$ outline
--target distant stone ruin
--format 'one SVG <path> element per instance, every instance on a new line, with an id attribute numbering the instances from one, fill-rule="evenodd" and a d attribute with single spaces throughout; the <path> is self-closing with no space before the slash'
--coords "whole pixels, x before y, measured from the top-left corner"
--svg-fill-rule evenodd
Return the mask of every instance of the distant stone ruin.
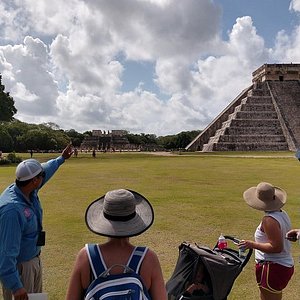
<path id="1" fill-rule="evenodd" d="M 294 151 L 299 148 L 300 144 L 300 64 L 294 64 L 265 64 L 252 73 L 252 85 L 244 90 L 186 147 L 186 150 L 207 152 L 214 151 L 282 151 L 287 150 Z"/>
<path id="2" fill-rule="evenodd" d="M 129 142 L 126 136 L 127 132 L 128 131 L 122 130 L 112 130 L 111 132 L 107 131 L 107 132 L 100 130 L 93 130 L 91 136 L 86 136 L 83 141 L 80 147 L 83 150 L 90 150 L 92 149 L 104 151 L 113 150 L 120 150 L 127 149 L 130 147 Z"/>

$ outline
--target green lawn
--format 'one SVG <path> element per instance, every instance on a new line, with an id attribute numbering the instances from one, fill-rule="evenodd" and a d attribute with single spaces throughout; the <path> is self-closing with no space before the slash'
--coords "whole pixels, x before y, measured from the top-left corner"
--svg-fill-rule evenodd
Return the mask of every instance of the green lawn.
<path id="1" fill-rule="evenodd" d="M 90 154 L 79 154 L 78 158 L 73 157 L 64 164 L 45 188 L 40 191 L 40 196 L 44 210 L 44 227 L 47 233 L 47 241 L 42 253 L 44 268 L 44 288 L 49 294 L 49 300 L 63 300 L 76 253 L 87 242 L 102 242 L 104 239 L 89 232 L 84 222 L 84 215 L 87 205 L 110 189 L 123 188 L 133 189 L 147 197 L 153 205 L 155 212 L 155 223 L 146 233 L 132 240 L 137 244 L 144 244 L 156 251 L 160 259 L 166 282 L 174 270 L 178 254 L 178 247 L 182 241 L 190 241 L 213 247 L 220 233 L 231 235 L 245 239 L 252 239 L 256 227 L 262 217 L 262 213 L 249 208 L 241 197 L 245 189 L 263 180 L 284 188 L 288 193 L 288 202 L 285 207 L 291 218 L 294 227 L 300 227 L 300 188 L 299 183 L 300 165 L 290 152 L 279 153 L 225 153 L 188 155 L 164 156 L 136 153 L 98 153 L 94 160 Z M 255 300 L 259 298 L 254 276 L 253 257 L 236 280 L 228 299 L 237 299 Z M 300 268 L 299 264 L 300 246 L 295 242 L 292 247 L 296 271 L 289 285 L 284 292 L 284 299 L 297 299 L 300 282 Z M 14 180 L 15 166 L 0 166 L 0 191 Z M 34 154 L 42 162 L 57 154 Z M 19 154 L 23 159 L 28 158 L 29 154 Z"/>

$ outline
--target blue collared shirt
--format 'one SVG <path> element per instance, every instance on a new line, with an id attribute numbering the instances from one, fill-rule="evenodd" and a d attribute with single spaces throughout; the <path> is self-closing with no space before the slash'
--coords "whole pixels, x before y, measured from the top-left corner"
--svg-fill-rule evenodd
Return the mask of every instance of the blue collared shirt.
<path id="1" fill-rule="evenodd" d="M 42 209 L 38 194 L 39 189 L 35 190 L 31 193 L 29 201 L 15 184 L 10 184 L 3 192 L 0 196 L 0 279 L 5 287 L 15 292 L 18 289 L 23 287 L 16 264 L 26 261 L 29 261 L 40 253 L 41 247 L 36 245 L 39 233 L 42 229 Z M 52 159 L 42 165 L 45 172 L 45 177 L 40 188 L 52 177 L 59 167 L 66 160 L 61 156 L 55 159 Z"/>

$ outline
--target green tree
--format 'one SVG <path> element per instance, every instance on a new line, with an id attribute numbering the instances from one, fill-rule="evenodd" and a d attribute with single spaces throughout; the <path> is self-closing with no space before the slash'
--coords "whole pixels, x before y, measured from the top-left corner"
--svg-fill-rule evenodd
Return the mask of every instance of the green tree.
<path id="1" fill-rule="evenodd" d="M 2 75 L 0 75 L 0 122 L 3 121 L 12 121 L 13 119 L 14 114 L 16 114 L 17 110 L 14 105 L 14 101 L 12 97 L 10 96 L 8 92 L 4 92 L 6 86 L 2 85 Z"/>
<path id="2" fill-rule="evenodd" d="M 13 139 L 12 138 L 4 126 L 1 126 L 0 129 L 0 150 L 4 152 L 9 152 L 13 151 L 14 147 Z"/>
<path id="3" fill-rule="evenodd" d="M 158 142 L 163 148 L 175 150 L 176 149 L 182 149 L 186 147 L 200 132 L 201 131 L 189 131 L 185 132 L 182 132 L 176 135 L 174 135 L 162 136 L 158 138 Z"/>
<path id="4" fill-rule="evenodd" d="M 23 151 L 31 149 L 36 150 L 58 150 L 63 149 L 70 140 L 67 135 L 58 131 L 47 128 L 43 125 L 38 125 L 37 128 L 33 127 L 24 134 L 18 139 L 18 143 Z"/>
<path id="5" fill-rule="evenodd" d="M 65 133 L 71 140 L 74 147 L 80 147 L 81 144 L 84 138 L 84 134 L 79 133 L 73 129 L 71 129 L 66 131 L 65 132 Z"/>
<path id="6" fill-rule="evenodd" d="M 176 135 L 168 135 L 166 136 L 161 136 L 158 138 L 158 142 L 162 147 L 166 149 L 171 150 L 176 148 Z"/>
<path id="7" fill-rule="evenodd" d="M 135 134 L 127 133 L 126 136 L 130 144 L 135 145 L 137 146 L 142 144 L 143 143 L 142 138 L 139 134 Z"/>
<path id="8" fill-rule="evenodd" d="M 50 128 L 54 130 L 60 130 L 60 129 L 59 125 L 53 122 L 48 122 L 40 124 L 43 125 L 46 127 Z"/>
<path id="9" fill-rule="evenodd" d="M 82 134 L 85 136 L 92 136 L 92 131 L 86 131 Z"/>
<path id="10" fill-rule="evenodd" d="M 20 144 L 20 137 L 28 131 L 31 127 L 31 125 L 24 122 L 22 122 L 16 119 L 12 120 L 14 121 L 9 122 L 5 122 L 4 125 L 13 140 L 13 146 L 15 151 L 18 151 L 22 149 L 22 144 Z"/>

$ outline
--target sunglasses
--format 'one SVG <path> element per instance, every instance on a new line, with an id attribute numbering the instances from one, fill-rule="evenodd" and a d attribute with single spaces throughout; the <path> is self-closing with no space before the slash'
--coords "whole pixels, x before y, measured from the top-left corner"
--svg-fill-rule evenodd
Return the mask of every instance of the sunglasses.
<path id="1" fill-rule="evenodd" d="M 45 175 L 45 171 L 41 171 L 36 177 L 43 177 L 44 179 Z"/>

